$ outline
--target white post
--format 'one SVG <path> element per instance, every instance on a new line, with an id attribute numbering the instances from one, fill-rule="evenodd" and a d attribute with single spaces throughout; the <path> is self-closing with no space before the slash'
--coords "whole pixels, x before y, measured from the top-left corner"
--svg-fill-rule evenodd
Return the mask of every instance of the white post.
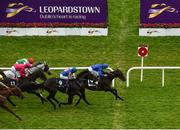
<path id="1" fill-rule="evenodd" d="M 162 87 L 164 87 L 164 69 L 162 69 Z"/>
<path id="2" fill-rule="evenodd" d="M 143 67 L 144 59 L 143 55 L 141 58 L 141 67 Z M 143 69 L 141 69 L 141 83 L 143 80 Z"/>

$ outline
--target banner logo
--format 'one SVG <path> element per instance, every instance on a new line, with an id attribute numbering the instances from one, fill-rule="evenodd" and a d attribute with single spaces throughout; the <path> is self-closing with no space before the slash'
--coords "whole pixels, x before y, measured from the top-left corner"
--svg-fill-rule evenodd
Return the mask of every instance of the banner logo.
<path id="1" fill-rule="evenodd" d="M 13 33 L 18 33 L 18 31 L 14 29 L 7 29 L 6 32 L 7 35 Z"/>
<path id="2" fill-rule="evenodd" d="M 159 4 L 152 4 L 151 7 L 148 12 L 149 14 L 149 19 L 156 18 L 157 17 L 164 12 L 177 13 L 178 13 L 180 12 L 176 9 L 172 7 L 165 4 L 166 3 L 163 3 Z"/>
<path id="3" fill-rule="evenodd" d="M 10 18 L 13 17 L 19 13 L 23 11 L 32 12 L 36 12 L 34 9 L 28 6 L 23 4 L 24 3 L 9 3 L 7 8 L 6 11 L 7 15 L 6 18 Z"/>
<path id="4" fill-rule="evenodd" d="M 50 30 L 49 28 L 46 32 L 47 34 L 58 33 L 58 31 L 52 28 Z"/>

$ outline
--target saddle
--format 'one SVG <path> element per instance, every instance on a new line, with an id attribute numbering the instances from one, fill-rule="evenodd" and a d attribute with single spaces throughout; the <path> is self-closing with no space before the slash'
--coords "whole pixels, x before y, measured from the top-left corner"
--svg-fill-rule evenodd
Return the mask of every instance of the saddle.
<path id="1" fill-rule="evenodd" d="M 61 88 L 65 88 L 69 86 L 69 81 L 65 79 L 59 79 L 61 78 L 57 79 L 58 87 Z"/>
<path id="2" fill-rule="evenodd" d="M 98 86 L 98 81 L 90 80 L 88 80 L 88 86 L 92 87 L 92 86 L 96 87 L 94 86 Z"/>

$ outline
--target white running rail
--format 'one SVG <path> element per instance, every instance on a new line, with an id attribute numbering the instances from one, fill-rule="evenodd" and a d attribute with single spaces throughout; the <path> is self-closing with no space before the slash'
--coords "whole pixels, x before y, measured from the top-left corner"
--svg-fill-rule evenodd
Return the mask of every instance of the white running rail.
<path id="1" fill-rule="evenodd" d="M 71 67 L 52 67 L 48 69 L 53 70 L 63 70 Z M 90 67 L 75 67 L 79 70 L 89 69 L 88 68 Z M 0 67 L 0 69 L 4 70 L 8 70 L 12 68 L 4 67 Z M 115 85 L 115 80 L 113 80 L 112 83 L 112 87 L 116 86 Z M 108 70 L 113 71 L 113 69 L 109 67 L 106 69 L 110 69 Z"/>
<path id="2" fill-rule="evenodd" d="M 127 79 L 126 86 L 129 87 L 129 83 L 130 79 L 129 80 L 130 72 L 133 70 L 143 70 L 141 69 L 145 70 L 143 69 L 150 70 L 156 70 L 154 69 L 160 70 L 158 69 L 162 70 L 162 85 L 164 88 L 164 71 L 167 70 L 176 69 L 180 69 L 180 67 L 178 66 L 174 66 L 176 67 L 133 67 L 128 70 L 126 76 Z"/>

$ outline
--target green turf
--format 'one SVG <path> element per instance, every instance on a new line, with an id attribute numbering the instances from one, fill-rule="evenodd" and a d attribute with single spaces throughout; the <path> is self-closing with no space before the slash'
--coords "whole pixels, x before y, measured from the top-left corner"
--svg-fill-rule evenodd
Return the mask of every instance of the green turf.
<path id="1" fill-rule="evenodd" d="M 39 99 L 29 94 L 25 94 L 26 98 L 24 100 L 14 99 L 18 106 L 17 108 L 10 107 L 24 119 L 20 122 L 8 113 L 0 109 L 1 117 L 0 124 L 0 128 L 180 128 L 180 97 L 179 93 L 180 89 L 180 71 L 171 70 L 165 71 L 165 88 L 161 87 L 161 71 L 157 70 L 149 70 L 144 72 L 144 79 L 143 83 L 140 83 L 140 72 L 138 71 L 131 72 L 130 87 L 126 88 L 124 83 L 117 80 L 116 83 L 116 87 L 125 100 L 123 102 L 114 100 L 114 97 L 109 93 L 87 91 L 87 99 L 94 105 L 88 106 L 82 101 L 78 107 L 72 106 L 64 106 L 54 111 L 51 105 L 47 103 L 41 105 Z M 112 0 L 108 1 L 109 7 L 109 33 L 107 37 L 0 37 L 0 50 L 1 54 L 0 59 L 0 66 L 8 67 L 12 65 L 17 59 L 25 57 L 34 57 L 38 60 L 46 60 L 51 67 L 56 66 L 60 67 L 69 66 L 88 66 L 95 63 L 107 63 L 113 68 L 121 68 L 125 73 L 131 66 L 140 66 L 140 59 L 137 55 L 137 49 L 138 45 L 144 43 L 149 45 L 149 56 L 144 61 L 144 66 L 179 66 L 180 64 L 179 58 L 180 54 L 180 37 L 138 37 L 139 13 L 139 1 L 125 0 L 121 1 L 117 0 Z M 58 100 L 66 101 L 66 96 L 60 93 L 57 96 Z M 54 72 L 54 76 L 58 76 L 58 72 Z"/>

